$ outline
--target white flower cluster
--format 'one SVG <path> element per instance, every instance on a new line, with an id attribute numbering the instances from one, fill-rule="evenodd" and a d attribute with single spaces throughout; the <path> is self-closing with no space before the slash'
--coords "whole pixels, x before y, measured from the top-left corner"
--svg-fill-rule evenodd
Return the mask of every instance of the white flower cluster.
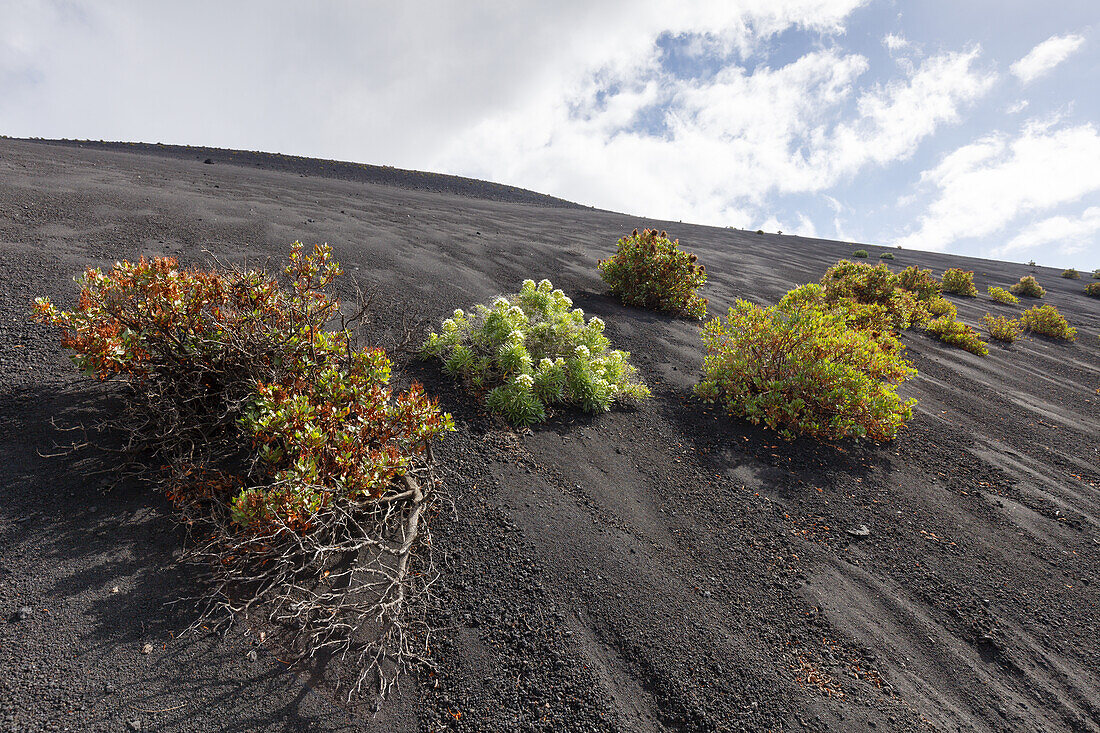
<path id="1" fill-rule="evenodd" d="M 582 359 L 586 359 L 590 358 L 590 351 L 586 345 L 580 345 L 576 347 L 574 352 L 577 357 Z"/>
<path id="2" fill-rule="evenodd" d="M 519 386 L 528 390 L 533 388 L 534 382 L 534 378 L 529 374 L 521 374 L 516 376 L 514 381 Z"/>

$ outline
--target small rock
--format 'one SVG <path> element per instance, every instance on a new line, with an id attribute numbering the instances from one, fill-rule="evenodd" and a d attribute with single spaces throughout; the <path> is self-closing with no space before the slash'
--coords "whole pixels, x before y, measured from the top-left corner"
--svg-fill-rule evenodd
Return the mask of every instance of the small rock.
<path id="1" fill-rule="evenodd" d="M 247 658 L 251 661 L 255 662 L 258 658 L 257 652 L 254 650 L 250 650 L 247 654 Z"/>
<path id="2" fill-rule="evenodd" d="M 104 686 L 104 692 L 107 694 L 113 694 L 117 689 L 115 685 L 111 682 L 107 682 Z"/>
<path id="3" fill-rule="evenodd" d="M 133 731 L 138 731 L 142 729 L 142 721 L 139 719 L 132 719 L 127 722 L 128 728 Z"/>
<path id="4" fill-rule="evenodd" d="M 110 591 L 112 594 L 116 594 L 120 593 L 120 589 L 119 586 L 113 586 Z"/>
<path id="5" fill-rule="evenodd" d="M 858 527 L 846 530 L 848 534 L 855 537 L 868 537 L 871 533 L 870 529 L 865 525 L 860 524 Z"/>
<path id="6" fill-rule="evenodd" d="M 211 158 L 207 158 L 202 162 L 205 164 L 213 164 L 213 162 Z"/>
<path id="7" fill-rule="evenodd" d="M 703 597 L 707 598 L 711 598 L 713 593 L 709 590 L 703 590 L 702 593 Z"/>
<path id="8" fill-rule="evenodd" d="M 142 646 L 141 653 L 147 655 L 152 653 L 153 649 L 153 645 L 151 643 L 147 643 Z"/>
<path id="9" fill-rule="evenodd" d="M 31 607 L 25 606 L 18 609 L 11 617 L 11 622 L 23 622 L 29 620 L 33 614 Z"/>

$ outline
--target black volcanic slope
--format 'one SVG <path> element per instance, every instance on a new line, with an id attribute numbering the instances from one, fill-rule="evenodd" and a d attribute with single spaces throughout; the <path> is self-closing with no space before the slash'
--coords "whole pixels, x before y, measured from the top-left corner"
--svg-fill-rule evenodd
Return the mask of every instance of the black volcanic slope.
<path id="1" fill-rule="evenodd" d="M 980 358 L 909 331 L 902 337 L 921 375 L 903 389 L 920 400 L 919 414 L 898 440 L 886 446 L 793 444 L 708 410 L 690 397 L 702 357 L 697 325 L 621 306 L 607 297 L 593 265 L 636 225 L 664 227 L 707 263 L 712 312 L 740 297 L 770 303 L 854 250 L 852 244 L 634 219 L 481 182 L 252 153 L 0 140 L 0 614 L 0 729 L 21 730 L 413 730 L 696 731 L 725 730 L 1100 730 L 1100 302 L 1050 268 L 1035 268 L 1048 297 L 1081 332 L 1074 345 L 1034 337 Z M 204 261 L 204 252 L 257 265 L 280 258 L 293 240 L 331 243 L 348 273 L 378 291 L 389 312 L 436 318 L 517 288 L 522 279 L 548 277 L 606 323 L 612 340 L 630 351 L 655 395 L 649 404 L 592 418 L 567 413 L 528 433 L 515 433 L 486 416 L 434 368 L 397 355 L 404 379 L 423 379 L 460 425 L 440 450 L 455 508 L 432 518 L 434 550 L 442 571 L 429 646 L 439 670 L 406 679 L 399 693 L 378 707 L 369 699 L 347 705 L 332 691 L 330 669 L 286 670 L 278 645 L 245 622 L 222 636 L 183 634 L 195 611 L 164 603 L 195 592 L 195 574 L 173 562 L 182 540 L 156 490 L 126 483 L 104 493 L 103 456 L 91 451 L 48 457 L 75 435 L 53 427 L 91 421 L 111 408 L 75 372 L 50 331 L 26 319 L 34 295 L 70 305 L 81 269 L 143 254 Z M 1033 271 L 1026 266 L 895 249 L 894 266 L 973 269 L 981 297 L 952 298 L 965 322 L 1021 309 L 994 304 L 983 292 Z M 848 533 L 862 524 L 872 531 L 862 539 Z"/>

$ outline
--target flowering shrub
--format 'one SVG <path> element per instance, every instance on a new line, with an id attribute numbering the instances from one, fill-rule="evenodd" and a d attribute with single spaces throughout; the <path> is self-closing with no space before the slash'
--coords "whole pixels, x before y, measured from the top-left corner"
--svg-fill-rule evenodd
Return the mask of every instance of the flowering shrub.
<path id="1" fill-rule="evenodd" d="M 988 354 L 988 345 L 981 340 L 977 331 L 952 317 L 944 316 L 929 321 L 925 328 L 926 332 L 951 345 L 956 346 L 976 355 L 984 356 Z"/>
<path id="2" fill-rule="evenodd" d="M 696 255 L 679 250 L 678 241 L 670 241 L 665 232 L 647 229 L 639 233 L 636 228 L 631 235 L 618 240 L 616 253 L 610 258 L 598 261 L 598 269 L 603 280 L 610 286 L 611 292 L 628 305 L 653 309 L 697 319 L 705 318 L 707 301 L 697 295 L 696 290 L 706 283 L 705 267 L 697 263 Z"/>
<path id="3" fill-rule="evenodd" d="M 1092 297 L 1100 298 L 1100 283 L 1090 283 L 1086 285 L 1084 292 L 1088 295 Z"/>
<path id="4" fill-rule="evenodd" d="M 651 391 L 635 378 L 636 370 L 628 361 L 629 352 L 610 349 L 610 341 L 604 334 L 605 323 L 595 316 L 586 322 L 582 309 L 572 309 L 572 300 L 546 280 L 537 283 L 526 279 L 517 295 L 497 298 L 490 306 L 476 305 L 470 314 L 460 309 L 443 322 L 440 333 L 432 333 L 421 349 L 425 358 L 440 358 L 447 372 L 464 380 L 476 393 L 485 393 L 486 406 L 516 425 L 528 425 L 546 420 L 548 406 L 559 403 L 575 405 L 588 412 L 607 411 L 615 401 L 646 399 Z"/>
<path id="5" fill-rule="evenodd" d="M 978 292 L 973 282 L 973 271 L 965 271 L 959 268 L 950 268 L 943 273 L 942 284 L 943 291 L 959 295 L 970 297 L 977 296 Z"/>
<path id="6" fill-rule="evenodd" d="M 728 413 L 771 428 L 790 440 L 800 433 L 823 439 L 862 437 L 880 441 L 892 439 L 911 416 L 915 400 L 903 400 L 896 394 L 896 384 L 912 377 L 916 373 L 900 355 L 902 347 L 888 334 L 873 335 L 868 331 L 850 328 L 842 311 L 823 309 L 812 303 L 812 288 L 778 306 L 763 308 L 739 299 L 724 321 L 718 317 L 704 324 L 702 336 L 707 352 L 703 363 L 704 377 L 694 390 L 704 400 L 720 403 Z M 895 342 L 889 347 L 884 344 L 887 339 Z"/>
<path id="7" fill-rule="evenodd" d="M 1066 320 L 1052 304 L 1042 306 L 1034 306 L 1024 311 L 1020 317 L 1020 322 L 1025 330 L 1037 333 L 1061 340 L 1074 341 L 1077 333 L 1076 329 L 1070 326 Z"/>
<path id="8" fill-rule="evenodd" d="M 1008 291 L 1000 287 L 990 286 L 987 291 L 991 298 L 995 301 L 1005 304 L 1016 304 L 1020 301 L 1017 297 Z"/>
<path id="9" fill-rule="evenodd" d="M 868 251 L 860 249 L 853 252 L 852 256 L 858 258 L 867 258 L 869 255 Z"/>
<path id="10" fill-rule="evenodd" d="M 1061 277 L 1068 279 L 1081 279 L 1081 275 L 1076 269 L 1072 268 L 1068 268 L 1061 273 Z"/>
<path id="11" fill-rule="evenodd" d="M 1028 275 L 1023 277 L 1015 284 L 1010 287 L 1011 293 L 1016 295 L 1037 298 L 1041 298 L 1045 296 L 1045 291 L 1033 276 Z"/>
<path id="12" fill-rule="evenodd" d="M 1013 342 L 1019 337 L 1023 330 L 1019 321 L 1005 316 L 993 316 L 987 312 L 983 319 L 990 337 L 998 341 L 1009 343 Z"/>

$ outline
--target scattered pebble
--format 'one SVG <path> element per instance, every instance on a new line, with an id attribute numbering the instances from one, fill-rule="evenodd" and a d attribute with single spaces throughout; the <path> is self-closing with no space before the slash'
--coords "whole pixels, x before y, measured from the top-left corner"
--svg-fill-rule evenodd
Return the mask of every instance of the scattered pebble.
<path id="1" fill-rule="evenodd" d="M 855 537 L 868 537 L 871 533 L 870 529 L 865 525 L 860 524 L 858 527 L 846 530 L 848 534 Z"/>
<path id="2" fill-rule="evenodd" d="M 31 607 L 27 606 L 23 606 L 11 616 L 11 622 L 23 622 L 29 620 L 33 614 Z"/>
<path id="3" fill-rule="evenodd" d="M 142 646 L 141 653 L 147 655 L 153 652 L 153 646 L 151 643 L 147 643 Z"/>

